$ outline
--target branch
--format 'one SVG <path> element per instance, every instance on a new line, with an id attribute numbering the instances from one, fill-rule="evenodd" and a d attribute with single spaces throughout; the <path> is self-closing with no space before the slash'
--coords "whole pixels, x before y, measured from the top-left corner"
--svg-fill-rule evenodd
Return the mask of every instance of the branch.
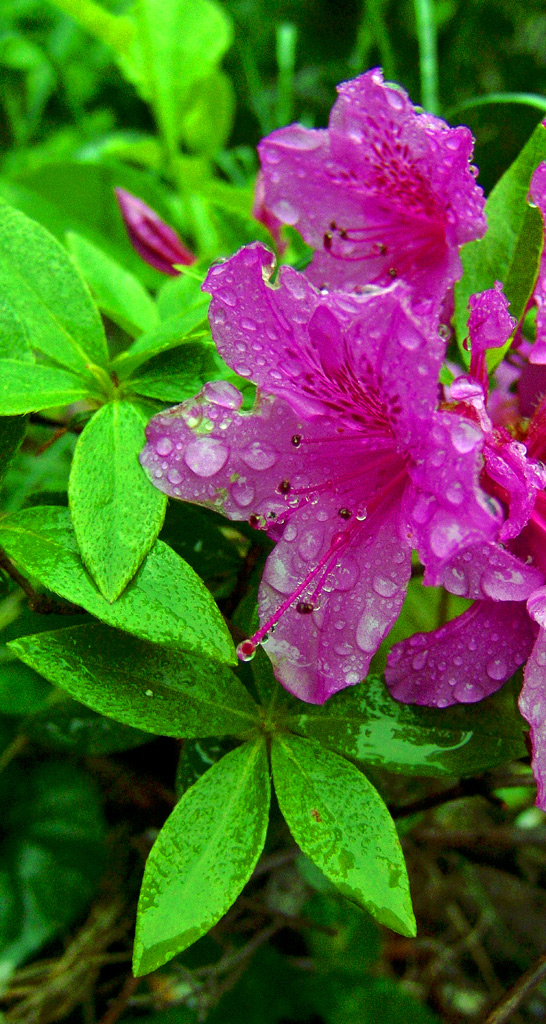
<path id="1" fill-rule="evenodd" d="M 83 614 L 85 609 L 69 602 L 59 601 L 54 598 L 38 593 L 26 578 L 20 573 L 4 551 L 0 547 L 0 568 L 17 584 L 27 597 L 30 610 L 42 614 L 57 614 L 66 615 Z"/>
<path id="2" fill-rule="evenodd" d="M 517 1009 L 525 998 L 546 976 L 546 954 L 542 954 L 534 964 L 521 976 L 512 989 L 508 991 L 488 1016 L 484 1024 L 504 1024 Z"/>

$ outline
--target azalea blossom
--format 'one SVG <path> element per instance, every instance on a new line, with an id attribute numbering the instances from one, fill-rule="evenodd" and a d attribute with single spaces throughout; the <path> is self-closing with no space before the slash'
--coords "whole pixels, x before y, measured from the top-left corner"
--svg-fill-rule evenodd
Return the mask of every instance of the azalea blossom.
<path id="1" fill-rule="evenodd" d="M 402 701 L 444 707 L 451 704 L 475 702 L 495 692 L 522 665 L 526 664 L 519 706 L 531 729 L 534 773 L 538 783 L 538 804 L 546 810 L 546 491 L 546 400 L 540 397 L 539 384 L 530 421 L 518 414 L 506 428 L 506 405 L 501 424 L 492 422 L 486 409 L 487 377 L 485 370 L 485 349 L 503 345 L 515 326 L 507 313 L 507 303 L 498 287 L 473 298 L 474 310 L 469 322 L 472 350 L 470 373 L 455 380 L 448 392 L 457 414 L 480 424 L 486 436 L 482 485 L 504 506 L 504 521 L 496 540 L 469 546 L 438 571 L 427 570 L 425 582 L 444 586 L 448 591 L 474 600 L 474 604 L 462 615 L 429 634 L 417 634 L 394 647 L 388 657 L 386 679 L 394 697 Z"/>
<path id="2" fill-rule="evenodd" d="M 461 547 L 495 535 L 502 519 L 498 503 L 486 497 L 478 483 L 483 430 L 461 417 L 437 411 L 438 373 L 446 348 L 433 319 L 419 315 L 411 289 L 401 282 L 357 296 L 340 293 L 321 294 L 306 277 L 284 266 L 273 284 L 274 257 L 257 243 L 212 268 L 203 287 L 212 294 L 210 324 L 219 352 L 236 373 L 259 386 L 253 411 L 243 412 L 241 392 L 225 381 L 206 384 L 200 394 L 150 420 L 142 461 L 155 485 L 171 496 L 205 505 L 264 530 L 277 542 L 267 561 L 259 593 L 260 629 L 239 649 L 242 657 L 250 656 L 258 643 L 264 642 L 276 674 L 286 688 L 308 702 L 322 703 L 333 693 L 364 678 L 372 656 L 399 614 L 410 573 L 412 547 L 417 547 L 425 564 L 444 566 Z"/>
<path id="3" fill-rule="evenodd" d="M 483 192 L 475 182 L 476 169 L 470 164 L 474 143 L 468 127 L 450 128 L 443 120 L 414 108 L 404 90 L 384 82 L 380 70 L 375 69 L 337 87 L 339 96 L 331 112 L 328 129 L 308 129 L 296 124 L 275 131 L 258 145 L 262 168 L 257 205 L 266 224 L 292 224 L 316 251 L 306 275 L 319 287 L 359 291 L 368 283 L 386 286 L 398 277 L 409 282 L 422 297 L 442 304 L 462 270 L 458 249 L 465 243 L 482 236 L 486 227 Z"/>

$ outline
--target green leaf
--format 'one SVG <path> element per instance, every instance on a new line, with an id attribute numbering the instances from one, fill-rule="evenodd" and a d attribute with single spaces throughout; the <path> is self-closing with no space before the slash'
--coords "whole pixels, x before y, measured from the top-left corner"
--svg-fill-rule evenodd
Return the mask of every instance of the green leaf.
<path id="1" fill-rule="evenodd" d="M 178 403 L 196 394 L 206 382 L 218 379 L 224 376 L 221 372 L 216 346 L 211 342 L 198 341 L 194 342 L 189 341 L 181 348 L 161 354 L 148 361 L 129 381 L 128 385 L 135 394 L 153 398 L 167 403 Z"/>
<path id="2" fill-rule="evenodd" d="M 366 681 L 333 696 L 324 706 L 307 706 L 303 713 L 292 714 L 284 721 L 287 727 L 345 756 L 368 764 L 411 775 L 442 776 L 471 775 L 518 757 L 524 756 L 523 725 L 512 693 L 507 690 L 476 704 L 438 710 L 402 704 L 391 697 L 382 679 L 370 675 Z"/>
<path id="3" fill-rule="evenodd" d="M 220 5 L 212 0 L 137 0 L 134 10 L 137 34 L 128 56 L 121 60 L 122 70 L 139 89 L 144 99 L 152 103 L 159 128 L 166 141 L 168 149 L 172 155 L 176 151 L 181 132 L 181 120 L 192 86 L 210 75 L 232 42 L 232 25 L 229 16 Z"/>
<path id="4" fill-rule="evenodd" d="M 221 70 L 216 72 L 195 84 L 188 98 L 186 108 L 180 122 L 180 133 L 182 140 L 189 149 L 195 152 L 213 155 L 223 148 L 229 137 L 233 124 L 235 109 L 235 93 L 230 79 Z"/>
<path id="5" fill-rule="evenodd" d="M 0 177 L 0 195 L 13 206 L 40 223 L 63 244 L 68 231 L 76 231 L 87 238 L 137 276 L 146 286 L 157 287 L 164 282 L 164 276 L 143 261 L 132 247 L 115 196 L 115 187 L 122 187 L 136 195 L 158 212 L 163 219 L 170 223 L 173 218 L 169 192 L 145 173 L 127 165 L 92 164 L 66 160 L 53 162 L 26 172 L 17 182 Z"/>
<path id="6" fill-rule="evenodd" d="M 394 824 L 382 799 L 368 780 L 350 763 L 314 742 L 286 734 L 273 737 L 272 762 L 274 783 L 281 810 L 297 843 L 343 894 L 364 907 L 383 924 L 404 935 L 415 935 L 415 926 L 404 859 Z"/>
<path id="7" fill-rule="evenodd" d="M 139 903 L 134 958 L 134 972 L 138 976 L 152 971 L 204 935 L 225 913 L 248 881 L 263 848 L 268 822 L 270 787 L 265 742 L 261 739 L 242 746 L 228 754 L 208 771 L 184 795 L 162 829 L 147 860 Z"/>
<path id="8" fill-rule="evenodd" d="M 82 28 L 118 53 L 122 54 L 127 52 L 134 35 L 135 29 L 132 18 L 122 15 L 114 15 L 92 0 L 52 0 L 56 7 L 76 20 Z"/>
<path id="9" fill-rule="evenodd" d="M 464 277 L 455 285 L 455 322 L 458 344 L 467 365 L 470 355 L 461 347 L 467 333 L 468 301 L 472 294 L 492 287 L 497 279 L 505 282 L 505 292 L 511 304 L 511 313 L 519 320 L 523 314 L 527 300 L 532 292 L 537 274 L 544 233 L 539 229 L 540 213 L 528 207 L 527 198 L 532 173 L 541 161 L 546 159 L 546 130 L 540 123 L 514 162 L 496 184 L 487 200 L 486 209 L 488 228 L 484 238 L 465 245 L 461 251 Z M 503 358 L 504 349 L 491 351 L 490 369 Z"/>
<path id="10" fill-rule="evenodd" d="M 196 652 L 216 661 L 237 664 L 232 641 L 219 611 L 207 589 L 190 567 L 166 545 L 158 540 L 146 558 L 137 575 L 117 601 L 111 604 L 102 596 L 87 573 L 81 561 L 68 510 L 60 507 L 40 507 L 21 511 L 4 517 L 0 522 L 0 545 L 16 563 L 21 572 L 29 574 L 46 587 L 67 600 L 81 606 L 101 620 L 142 638 L 180 650 Z"/>
<path id="11" fill-rule="evenodd" d="M 161 735 L 189 738 L 243 734 L 256 727 L 259 717 L 257 706 L 231 670 L 208 659 L 171 651 L 124 634 L 101 624 L 89 624 L 15 639 L 8 645 L 23 661 L 85 705 L 123 724 Z"/>
<path id="12" fill-rule="evenodd" d="M 139 463 L 138 456 L 145 443 L 145 420 L 139 411 L 127 401 L 107 403 L 91 419 L 79 437 L 75 451 L 69 483 L 69 500 L 73 523 L 83 562 L 93 577 L 103 595 L 110 601 L 116 600 L 134 575 L 157 537 L 165 515 L 166 497 L 151 484 Z"/>
<path id="13" fill-rule="evenodd" d="M 0 853 L 0 887 L 9 893 L 9 899 L 0 898 L 0 976 L 7 972 L 70 925 L 86 908 L 94 892 L 104 860 L 104 824 L 97 792 L 90 779 L 73 764 L 51 761 L 34 767 L 12 764 L 0 775 L 0 807 L 4 836 Z"/>
<path id="14" fill-rule="evenodd" d="M 64 751 L 84 756 L 98 756 L 130 750 L 150 742 L 149 733 L 119 723 L 95 712 L 89 708 L 57 691 L 57 699 L 26 719 L 21 725 L 22 733 L 45 748 L 56 751 Z M 21 668 L 27 667 L 21 664 Z"/>
<path id="15" fill-rule="evenodd" d="M 0 419 L 0 484 L 3 479 L 11 462 L 17 451 L 22 441 L 26 431 L 27 421 L 24 416 L 5 416 Z"/>
<path id="16" fill-rule="evenodd" d="M 159 321 L 159 315 L 155 304 L 147 291 L 136 277 L 115 260 L 83 236 L 73 232 L 68 232 L 66 238 L 69 250 L 81 274 L 86 281 L 101 311 L 133 337 L 154 328 Z"/>
<path id="17" fill-rule="evenodd" d="M 86 286 L 79 276 L 64 248 L 41 226 L 0 200 L 0 287 L 6 307 L 21 319 L 29 333 L 32 346 L 73 371 L 88 377 L 89 363 L 104 365 L 108 358 L 106 339 L 100 317 Z"/>
<path id="18" fill-rule="evenodd" d="M 152 330 L 140 336 L 130 347 L 127 351 L 122 353 L 114 359 L 112 364 L 123 380 L 136 369 L 148 360 L 157 355 L 183 345 L 188 337 L 199 327 L 207 325 L 207 312 L 209 300 L 208 296 L 203 295 L 194 306 L 187 309 L 184 313 L 168 318 Z"/>
<path id="19" fill-rule="evenodd" d="M 0 359 L 0 416 L 11 416 L 69 404 L 85 399 L 93 389 L 91 381 L 86 385 L 81 378 L 66 371 L 45 365 L 9 359 Z"/>

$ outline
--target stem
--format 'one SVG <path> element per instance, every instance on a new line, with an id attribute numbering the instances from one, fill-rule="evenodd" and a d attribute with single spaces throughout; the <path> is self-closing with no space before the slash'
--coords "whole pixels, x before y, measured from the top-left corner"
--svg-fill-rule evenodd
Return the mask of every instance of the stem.
<path id="1" fill-rule="evenodd" d="M 374 39 L 379 51 L 380 60 L 384 73 L 386 79 L 392 80 L 396 79 L 395 58 L 393 49 L 391 45 L 384 15 L 385 0 L 367 0 L 365 7 L 365 16 L 369 21 Z"/>
<path id="2" fill-rule="evenodd" d="M 437 36 L 434 13 L 434 0 L 414 0 L 414 4 L 419 55 L 421 84 L 421 99 L 423 107 L 430 113 L 435 114 L 439 113 Z"/>
<path id="3" fill-rule="evenodd" d="M 30 610 L 42 614 L 84 614 L 84 609 L 70 602 L 59 601 L 37 592 L 27 579 L 18 571 L 4 551 L 0 547 L 0 568 L 17 584 L 27 597 Z"/>
<path id="4" fill-rule="evenodd" d="M 518 1008 L 527 995 L 546 977 L 546 954 L 542 954 L 538 959 L 519 979 L 513 987 L 500 1001 L 486 1019 L 485 1024 L 504 1024 Z"/>
<path id="5" fill-rule="evenodd" d="M 0 773 L 4 770 L 12 760 L 20 754 L 24 750 L 28 743 L 28 737 L 19 733 L 5 749 L 0 756 Z"/>
<path id="6" fill-rule="evenodd" d="M 293 112 L 294 81 L 295 58 L 297 37 L 297 27 L 291 23 L 283 23 L 276 26 L 276 55 L 278 71 L 277 86 L 276 120 L 278 128 L 284 126 L 292 120 Z"/>

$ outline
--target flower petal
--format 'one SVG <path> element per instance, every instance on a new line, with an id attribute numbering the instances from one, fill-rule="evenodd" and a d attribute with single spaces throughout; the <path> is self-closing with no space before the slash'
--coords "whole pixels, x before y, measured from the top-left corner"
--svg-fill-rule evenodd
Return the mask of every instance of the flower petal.
<path id="1" fill-rule="evenodd" d="M 438 576 L 438 585 L 442 585 L 451 593 L 473 600 L 516 601 L 525 601 L 544 581 L 543 573 L 534 566 L 528 565 L 497 543 L 490 542 L 485 544 L 472 546 L 459 553 L 448 565 L 443 567 Z"/>
<path id="2" fill-rule="evenodd" d="M 409 473 L 414 486 L 406 492 L 405 508 L 413 541 L 426 568 L 425 584 L 438 586 L 441 582 L 443 569 L 463 548 L 494 538 L 502 522 L 501 510 L 497 503 L 485 495 L 480 485 L 481 455 L 485 437 L 477 425 L 456 414 L 438 412 L 432 417 L 427 434 L 423 433 L 420 448 L 409 467 Z"/>
<path id="3" fill-rule="evenodd" d="M 496 603 L 489 601 L 479 601 L 460 616 L 435 631 L 425 634 L 417 634 L 394 646 L 388 657 L 385 677 L 393 697 L 403 702 L 442 707 L 458 703 L 474 703 L 497 691 L 525 661 L 532 650 L 534 635 L 524 604 L 514 602 Z"/>
<path id="4" fill-rule="evenodd" d="M 324 584 L 319 595 L 319 608 L 310 614 L 299 614 L 294 606 L 284 613 L 266 644 L 266 650 L 273 663 L 276 676 L 288 690 L 307 702 L 320 704 L 340 689 L 357 683 L 366 675 L 371 658 L 397 617 L 403 602 L 410 573 L 410 549 L 400 537 L 399 496 L 386 508 L 382 508 L 380 520 L 353 521 L 346 528 L 349 540 L 346 547 L 333 552 L 325 567 Z M 283 537 L 268 558 L 259 594 L 260 620 L 264 624 L 288 596 L 326 555 L 340 527 L 336 504 L 324 497 L 315 507 L 307 506 L 297 512 L 286 528 Z M 317 589 L 317 575 L 300 598 L 303 603 L 311 601 Z"/>
<path id="5" fill-rule="evenodd" d="M 473 140 L 468 128 L 451 128 L 439 119 L 416 111 L 405 92 L 384 83 L 378 68 L 339 86 L 339 97 L 332 110 L 328 131 L 307 130 L 296 124 L 274 132 L 260 144 L 265 202 L 277 218 L 298 228 L 307 242 L 322 252 L 307 271 L 318 285 L 360 290 L 366 283 L 386 285 L 393 276 L 401 277 L 430 298 L 440 302 L 450 286 L 461 274 L 458 246 L 484 233 L 483 196 L 469 168 Z"/>
<path id="6" fill-rule="evenodd" d="M 524 672 L 524 680 L 518 703 L 520 712 L 529 724 L 532 747 L 532 763 L 534 775 L 537 782 L 537 805 L 546 811 L 546 630 L 544 626 L 546 619 L 546 588 L 542 588 L 539 594 L 535 595 L 532 605 L 536 619 L 540 624 L 538 635 Z"/>
<path id="7" fill-rule="evenodd" d="M 241 250 L 227 261 L 211 269 L 204 286 L 212 295 L 210 316 L 213 335 L 221 355 L 238 374 L 252 378 L 265 392 L 283 397 L 307 421 L 319 416 L 335 417 L 362 434 L 392 444 L 394 433 L 399 443 L 408 443 L 413 435 L 422 436 L 422 421 L 429 418 L 437 400 L 437 380 L 445 345 L 437 333 L 435 319 L 415 314 L 409 289 L 401 283 L 385 290 L 358 297 L 336 292 L 322 297 L 303 275 L 283 266 L 274 287 L 269 282 L 275 259 L 262 245 L 256 244 Z"/>
<path id="8" fill-rule="evenodd" d="M 302 428 L 301 420 L 284 401 L 261 395 L 252 413 L 240 413 L 243 395 L 228 382 L 218 381 L 207 384 L 196 397 L 153 417 L 146 427 L 147 444 L 141 456 L 141 463 L 147 470 L 155 486 L 172 497 L 187 500 L 213 508 L 234 520 L 248 520 L 253 516 L 263 519 L 264 527 L 287 509 L 286 499 L 277 487 L 285 478 L 301 481 L 302 456 L 291 441 Z M 315 432 L 306 424 L 306 435 Z"/>
<path id="9" fill-rule="evenodd" d="M 546 247 L 542 252 L 534 295 L 534 299 L 537 307 L 536 330 L 536 340 L 530 351 L 529 358 L 530 362 L 536 364 L 546 364 Z M 546 162 L 542 162 L 533 173 L 530 186 L 530 198 L 540 211 L 544 225 L 546 222 Z"/>

